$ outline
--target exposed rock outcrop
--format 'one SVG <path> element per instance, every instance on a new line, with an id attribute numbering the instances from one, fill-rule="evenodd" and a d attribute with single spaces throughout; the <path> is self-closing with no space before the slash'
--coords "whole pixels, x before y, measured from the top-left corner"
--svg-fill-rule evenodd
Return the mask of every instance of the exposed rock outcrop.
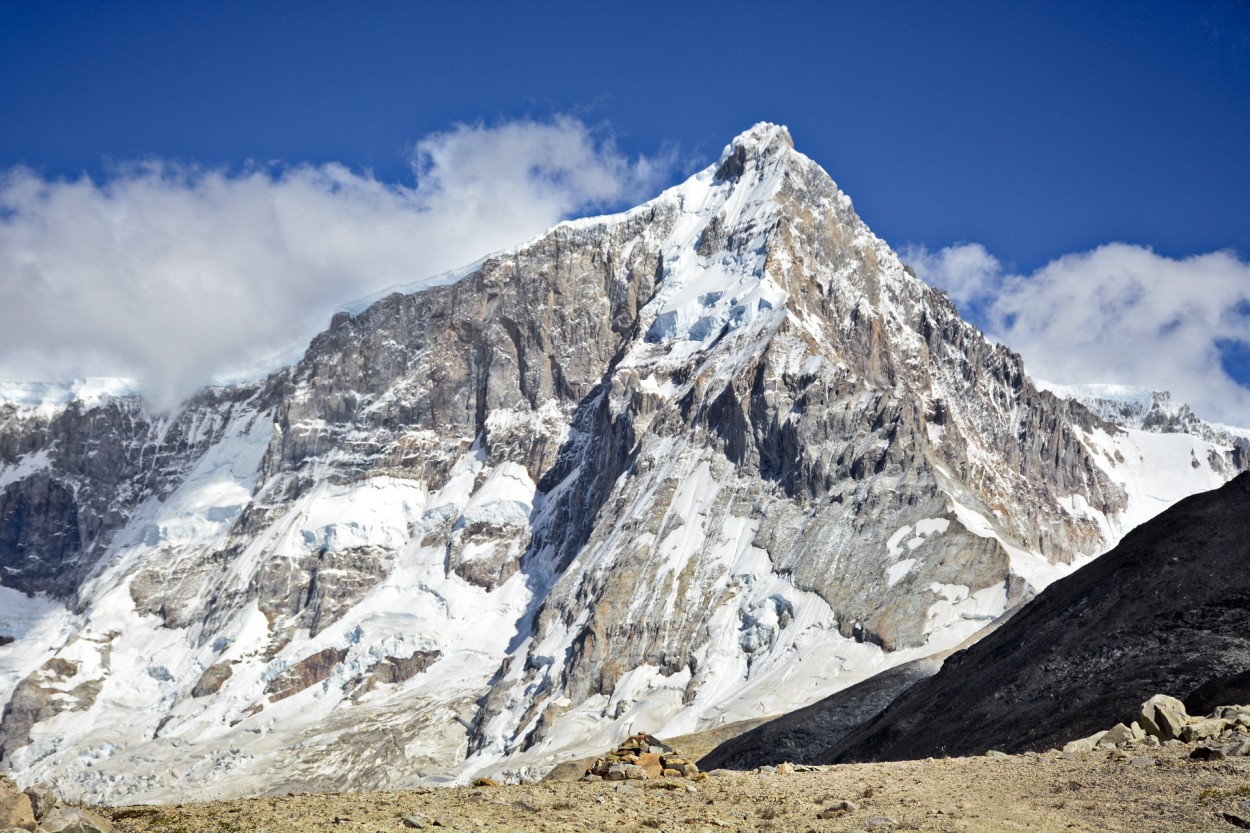
<path id="1" fill-rule="evenodd" d="M 1187 498 L 1129 534 L 1115 549 L 1068 577 L 1056 582 L 990 636 L 947 659 L 938 674 L 911 687 L 881 714 L 824 752 L 825 762 L 976 754 L 990 748 L 1014 752 L 1057 745 L 1118 722 L 1139 721 L 1142 729 L 1163 740 L 1177 738 L 1187 722 L 1182 701 L 1168 697 L 1151 698 L 1140 714 L 1126 713 L 1124 703 L 1138 702 L 1158 690 L 1189 693 L 1242 673 L 1250 663 L 1250 483 L 1250 474 L 1243 473 L 1221 489 Z"/>

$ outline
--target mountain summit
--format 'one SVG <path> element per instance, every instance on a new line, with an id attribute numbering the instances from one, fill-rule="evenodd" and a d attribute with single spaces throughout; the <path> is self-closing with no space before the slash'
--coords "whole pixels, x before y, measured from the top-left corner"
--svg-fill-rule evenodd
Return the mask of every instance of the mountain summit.
<path id="1" fill-rule="evenodd" d="M 294 366 L 252 385 L 204 390 L 171 416 L 154 416 L 137 397 L 106 397 L 37 409 L 15 401 L 0 406 L 0 551 L 9 644 L 1 647 L 4 758 L 28 780 L 52 776 L 90 801 L 135 801 L 308 788 L 385 788 L 495 775 L 532 778 L 562 759 L 601 750 L 637 731 L 676 734 L 802 706 L 886 668 L 953 646 L 1179 498 L 1224 483 L 1247 458 L 1219 440 L 1118 428 L 1074 402 L 1035 389 L 1016 354 L 987 340 L 862 224 L 846 194 L 775 125 L 760 124 L 735 139 L 713 166 L 626 213 L 568 222 L 440 287 L 386 296 L 357 314 L 340 313 Z"/>

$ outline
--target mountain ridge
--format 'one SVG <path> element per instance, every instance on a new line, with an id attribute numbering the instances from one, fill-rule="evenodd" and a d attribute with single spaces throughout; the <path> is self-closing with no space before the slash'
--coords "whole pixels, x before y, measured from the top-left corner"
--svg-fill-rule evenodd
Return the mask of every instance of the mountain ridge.
<path id="1" fill-rule="evenodd" d="M 384 297 L 359 313 L 340 313 L 294 365 L 250 387 L 210 391 L 158 425 L 121 400 L 47 419 L 0 407 L 0 514 L 19 539 L 0 554 L 6 574 L 62 583 L 72 604 L 11 623 L 15 643 L 0 647 L 0 669 L 14 692 L 1 727 L 6 761 L 35 779 L 87 756 L 72 785 L 92 800 L 149 799 L 198 791 L 274 791 L 333 782 L 361 789 L 466 780 L 482 772 L 527 779 L 582 751 L 607 748 L 636 727 L 676 734 L 807 704 L 881 670 L 955 645 L 1179 496 L 1219 484 L 1235 471 L 1234 449 L 1188 436 L 1117 431 L 1081 406 L 1033 389 L 1018 357 L 961 320 L 947 298 L 919 281 L 855 214 L 849 197 L 774 124 L 742 133 L 713 166 L 627 213 L 567 222 L 441 286 Z M 37 505 L 41 478 L 112 510 L 87 544 L 53 565 L 29 559 L 24 541 L 46 540 L 80 510 L 72 502 L 11 525 L 6 507 Z M 107 446 L 131 467 L 97 475 L 77 457 Z M 31 640 L 37 626 L 64 638 Z"/>

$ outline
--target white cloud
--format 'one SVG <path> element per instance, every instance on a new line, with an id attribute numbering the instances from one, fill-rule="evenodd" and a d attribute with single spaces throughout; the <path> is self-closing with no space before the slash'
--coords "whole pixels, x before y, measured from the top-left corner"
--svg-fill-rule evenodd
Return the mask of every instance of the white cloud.
<path id="1" fill-rule="evenodd" d="M 956 303 L 962 305 L 975 302 L 991 293 L 1001 281 L 1003 269 L 999 261 L 980 244 L 964 243 L 931 252 L 923 247 L 910 247 L 904 251 L 904 260 L 913 266 L 919 275 L 929 283 L 945 290 Z"/>
<path id="2" fill-rule="evenodd" d="M 1012 274 L 979 244 L 961 244 L 934 252 L 921 248 L 910 249 L 905 257 L 925 280 L 948 291 L 961 307 L 978 308 L 977 321 L 987 334 L 1020 352 L 1031 375 L 1058 383 L 1120 383 L 1170 391 L 1204 418 L 1242 425 L 1250 424 L 1250 391 L 1228 375 L 1221 363 L 1222 342 L 1250 342 L 1250 265 L 1227 250 L 1175 260 L 1139 246 L 1114 243 L 1087 252 L 1059 257 L 1028 276 Z"/>
<path id="3" fill-rule="evenodd" d="M 612 143 L 575 118 L 559 117 L 550 122 L 516 121 L 495 126 L 461 125 L 419 141 L 413 154 L 414 186 L 391 184 L 335 164 L 275 169 L 253 166 L 237 174 L 155 161 L 122 167 L 107 182 L 50 180 L 24 168 L 0 174 L 0 379 L 63 379 L 87 375 L 136 375 L 156 396 L 168 402 L 223 374 L 273 354 L 302 347 L 340 305 L 390 285 L 417 281 L 526 240 L 566 217 L 636 201 L 656 190 L 668 172 L 665 160 L 626 159 Z"/>

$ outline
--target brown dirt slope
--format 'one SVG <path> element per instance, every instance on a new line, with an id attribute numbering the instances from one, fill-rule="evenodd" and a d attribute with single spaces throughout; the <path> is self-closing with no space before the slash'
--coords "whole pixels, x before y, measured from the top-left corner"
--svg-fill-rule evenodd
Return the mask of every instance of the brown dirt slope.
<path id="1" fill-rule="evenodd" d="M 1062 833 L 1236 830 L 1219 813 L 1250 815 L 1238 805 L 1250 798 L 1250 759 L 1238 758 L 1212 764 L 1187 760 L 1187 747 L 1151 749 L 1147 766 L 1096 752 L 1065 761 L 1057 753 L 844 765 L 785 775 L 726 771 L 698 784 L 679 783 L 670 791 L 658 781 L 635 784 L 574 782 L 368 794 L 309 795 L 170 806 L 109 808 L 118 833 L 400 833 L 411 829 L 567 833 L 590 831 L 757 831 L 837 833 L 861 830 L 910 830 L 943 833 Z M 840 801 L 854 802 L 856 808 L 838 817 L 835 808 Z"/>

